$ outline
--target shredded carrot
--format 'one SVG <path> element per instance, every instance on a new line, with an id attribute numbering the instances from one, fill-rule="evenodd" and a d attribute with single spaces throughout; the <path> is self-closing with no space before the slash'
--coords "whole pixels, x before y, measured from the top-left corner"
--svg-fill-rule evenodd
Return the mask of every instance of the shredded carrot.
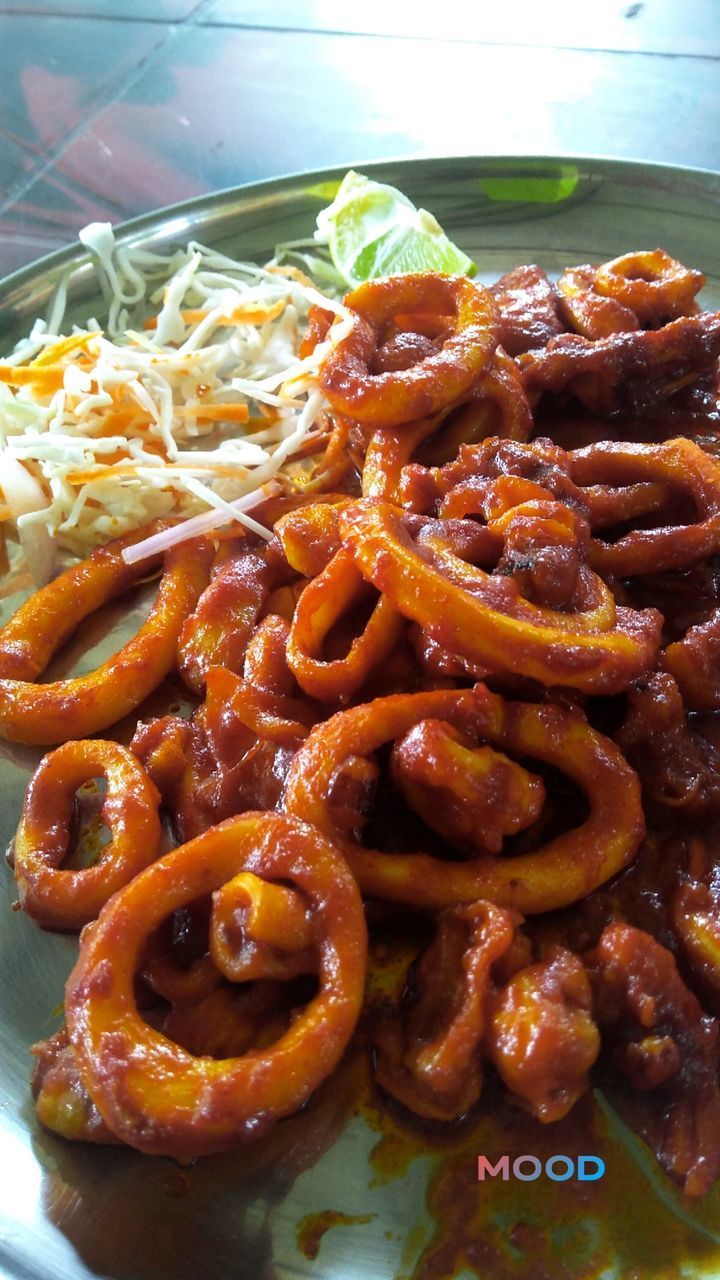
<path id="1" fill-rule="evenodd" d="M 24 366 L 12 366 L 0 364 L 0 382 L 16 387 L 31 385 L 37 388 L 41 394 L 51 394 L 62 388 L 65 370 L 66 366 L 53 365 L 40 368 L 36 368 L 32 365 Z"/>
<path id="2" fill-rule="evenodd" d="M 220 325 L 232 325 L 246 323 L 258 325 L 278 317 L 286 307 L 286 301 L 282 299 L 268 307 L 254 306 L 238 307 L 228 314 L 219 315 L 217 322 Z M 187 309 L 180 311 L 180 316 L 184 324 L 188 325 L 200 322 L 211 312 L 207 309 Z M 153 316 L 144 321 L 144 330 L 153 330 L 157 328 L 158 322 L 158 316 Z"/>
<path id="3" fill-rule="evenodd" d="M 100 337 L 101 331 L 77 334 L 61 339 L 45 348 L 31 363 L 32 368 L 44 367 L 55 364 L 68 354 L 86 346 L 90 339 Z"/>
<path id="4" fill-rule="evenodd" d="M 187 325 L 197 322 L 205 318 L 209 313 L 208 309 L 191 309 L 180 311 L 180 316 L 184 324 Z M 158 316 L 152 316 L 145 320 L 143 327 L 146 330 L 153 330 L 157 328 L 158 320 Z"/>
<path id="5" fill-rule="evenodd" d="M 267 272 L 280 275 L 294 280 L 307 287 L 315 288 L 314 282 L 297 267 L 290 265 L 282 265 L 280 266 L 271 266 L 266 268 Z"/>
<path id="6" fill-rule="evenodd" d="M 12 515 L 11 509 L 6 505 L 0 505 L 0 523 L 9 519 Z"/>
<path id="7" fill-rule="evenodd" d="M 270 306 L 263 307 L 257 306 L 237 307 L 229 315 L 221 317 L 221 323 L 233 324 L 248 323 L 258 325 L 277 318 L 284 310 L 286 306 L 286 299 L 281 299 Z"/>
<path id="8" fill-rule="evenodd" d="M 119 434 L 125 434 L 131 426 L 138 429 L 148 427 L 149 419 L 139 414 L 139 406 L 133 404 L 132 406 L 122 407 L 108 411 L 104 416 L 103 425 L 99 432 L 94 433 L 100 438 Z"/>
<path id="9" fill-rule="evenodd" d="M 136 475 L 139 463 L 122 462 L 118 460 L 115 464 L 104 466 L 91 467 L 74 471 L 68 472 L 65 478 L 68 483 L 79 486 L 99 480 L 103 480 L 115 476 Z"/>

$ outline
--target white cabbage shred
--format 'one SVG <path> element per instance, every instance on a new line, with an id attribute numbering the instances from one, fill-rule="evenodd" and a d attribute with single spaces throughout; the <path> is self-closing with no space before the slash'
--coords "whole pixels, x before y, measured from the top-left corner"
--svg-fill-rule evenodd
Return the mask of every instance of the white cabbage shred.
<path id="1" fill-rule="evenodd" d="M 351 317 L 340 301 L 319 291 L 296 269 L 236 261 L 195 242 L 167 255 L 116 243 L 110 224 L 94 223 L 79 234 L 91 254 L 108 313 L 104 329 L 91 317 L 83 326 L 65 325 L 66 290 L 58 289 L 46 320 L 36 320 L 28 337 L 0 362 L 0 484 L 4 520 L 18 535 L 36 580 L 47 580 L 52 568 L 47 546 L 83 555 L 93 546 L 164 516 L 178 521 L 172 528 L 127 550 L 126 559 L 139 560 L 177 542 L 236 520 L 262 535 L 268 532 L 248 513 L 281 483 L 302 483 L 293 457 L 328 406 L 317 385 L 318 367 L 329 346 L 347 333 Z M 297 355 L 309 305 L 314 303 L 337 313 L 330 338 L 303 360 Z"/>

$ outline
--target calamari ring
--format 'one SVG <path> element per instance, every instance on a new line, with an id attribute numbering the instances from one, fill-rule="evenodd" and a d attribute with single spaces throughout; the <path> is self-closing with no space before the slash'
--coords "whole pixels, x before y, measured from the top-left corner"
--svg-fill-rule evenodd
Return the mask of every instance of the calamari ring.
<path id="1" fill-rule="evenodd" d="M 434 433 L 421 450 L 423 461 L 430 465 L 441 465 L 455 459 L 463 445 L 475 445 L 491 437 L 526 442 L 533 429 L 532 412 L 517 363 L 499 346 L 492 360 L 482 372 L 469 391 L 458 403 L 450 406 L 442 413 Z"/>
<path id="2" fill-rule="evenodd" d="M 705 275 L 673 259 L 662 249 L 627 253 L 598 267 L 594 277 L 594 288 L 597 293 L 615 300 L 632 311 L 642 323 L 651 323 L 674 319 L 692 312 L 695 296 L 705 283 Z"/>
<path id="3" fill-rule="evenodd" d="M 400 495 L 401 470 L 411 463 L 415 452 L 427 441 L 425 452 L 432 456 L 427 460 L 434 463 L 436 453 L 455 458 L 461 447 L 488 437 L 526 441 L 532 430 L 532 416 L 517 365 L 502 349 L 498 349 L 491 365 L 480 377 L 460 404 L 452 405 L 437 416 L 391 428 L 379 428 L 373 434 L 367 447 L 362 474 L 362 493 L 364 497 L 377 497 L 403 504 Z M 488 414 L 495 408 L 500 414 L 500 424 Z"/>
<path id="4" fill-rule="evenodd" d="M 412 540 L 400 509 L 368 498 L 350 505 L 340 516 L 341 535 L 363 575 L 386 596 L 400 613 L 421 625 L 443 647 L 489 669 L 527 676 L 547 685 L 561 685 L 599 693 L 618 692 L 650 666 L 660 643 L 661 616 L 654 610 L 639 612 L 617 606 L 607 586 L 584 564 L 578 570 L 577 612 L 566 612 L 535 606 L 523 598 L 513 578 L 493 575 L 458 558 L 443 541 L 441 532 L 423 539 L 422 548 Z"/>
<path id="5" fill-rule="evenodd" d="M 633 331 L 639 328 L 639 322 L 635 313 L 615 297 L 603 296 L 594 287 L 596 269 L 588 263 L 566 269 L 558 280 L 559 310 L 571 329 L 586 338 L 593 340 L 605 338 L 614 333 Z"/>
<path id="6" fill-rule="evenodd" d="M 617 443 L 604 441 L 570 453 L 571 473 L 578 486 L 630 486 L 647 511 L 657 510 L 659 497 L 656 485 L 662 486 L 666 494 L 673 490 L 693 497 L 699 516 L 697 523 L 633 530 L 609 544 L 595 538 L 590 548 L 589 561 L 602 576 L 624 577 L 686 567 L 720 551 L 720 463 L 687 438 L 680 437 L 661 444 Z M 606 510 L 600 519 L 606 526 L 609 514 Z M 620 506 L 617 514 L 625 514 Z"/>
<path id="7" fill-rule="evenodd" d="M 429 827 L 453 844 L 485 853 L 501 852 L 505 837 L 531 826 L 540 817 L 546 798 L 546 789 L 541 779 L 493 748 L 477 745 L 449 725 L 439 720 L 423 719 L 394 745 L 390 759 L 391 777 L 408 804 Z"/>
<path id="8" fill-rule="evenodd" d="M 527 914 L 554 910 L 581 899 L 632 861 L 645 831 L 639 780 L 615 744 L 592 729 L 581 715 L 556 706 L 506 702 L 479 684 L 472 689 L 393 695 L 340 712 L 314 728 L 296 755 L 289 771 L 283 804 L 285 811 L 309 822 L 340 843 L 364 894 L 432 909 L 484 898 Z M 441 719 L 463 732 L 488 741 L 505 753 L 543 761 L 561 770 L 583 790 L 590 804 L 590 815 L 580 827 L 553 839 L 534 852 L 510 857 L 481 857 L 452 862 L 422 854 L 388 854 L 360 846 L 339 828 L 334 800 L 343 788 L 343 769 L 405 735 L 413 727 L 425 719 Z"/>
<path id="9" fill-rule="evenodd" d="M 581 490 L 591 528 L 595 531 L 634 521 L 639 517 L 644 517 L 658 510 L 665 504 L 667 497 L 667 487 L 659 482 L 640 482 L 620 487 L 601 485 L 592 485 Z"/>
<path id="10" fill-rule="evenodd" d="M 324 503 L 318 502 L 290 512 L 276 522 L 273 533 L 279 540 L 286 563 L 297 573 L 309 578 L 317 576 L 326 566 L 332 557 L 340 548 L 338 525 L 339 511 L 344 504 Z"/>
<path id="11" fill-rule="evenodd" d="M 35 1102 L 37 1118 L 42 1125 L 67 1140 L 109 1144 L 117 1143 L 116 1139 L 107 1128 L 81 1082 L 67 1033 L 68 1029 L 64 1026 L 48 1039 L 34 1044 L 30 1051 L 36 1059 L 32 1080 L 32 1091 Z"/>
<path id="12" fill-rule="evenodd" d="M 298 696 L 295 679 L 287 661 L 287 650 L 290 627 L 283 618 L 268 614 L 259 625 L 248 647 L 241 681 L 217 667 L 208 679 L 208 695 L 204 708 L 198 713 L 207 721 L 212 718 L 221 723 L 227 708 L 258 738 L 288 746 L 307 735 L 308 726 L 316 720 L 316 711 L 307 701 Z"/>
<path id="13" fill-rule="evenodd" d="M 414 423 L 403 424 L 398 427 L 379 428 L 373 432 L 366 451 L 362 474 L 362 493 L 364 497 L 373 497 L 395 502 L 399 501 L 399 487 L 403 468 L 411 462 L 413 454 L 420 444 L 436 431 L 437 423 L 434 419 L 423 418 Z"/>
<path id="14" fill-rule="evenodd" d="M 379 598 L 362 633 L 353 639 L 345 657 L 324 661 L 321 656 L 324 642 L 331 629 L 341 616 L 361 599 L 369 589 L 348 550 L 340 549 L 322 572 L 306 586 L 297 604 L 287 643 L 287 662 L 300 687 L 310 696 L 324 702 L 347 702 L 373 670 L 386 660 L 394 651 L 406 626 L 405 621 L 384 595 Z"/>
<path id="15" fill-rule="evenodd" d="M 345 305 L 356 314 L 351 332 L 333 346 L 320 367 L 318 381 L 333 408 L 366 425 L 393 426 L 431 415 L 465 394 L 494 353 L 497 343 L 497 308 L 489 291 L 465 277 L 426 272 L 391 277 L 364 283 L 345 297 Z M 455 326 L 439 351 L 406 370 L 371 374 L 368 369 L 381 331 L 399 312 L 434 311 L 453 314 Z"/>
<path id="16" fill-rule="evenodd" d="M 79 958 L 67 984 L 65 1005 L 70 1038 L 83 1082 L 105 1123 L 121 1140 L 142 1151 L 187 1159 L 233 1147 L 264 1133 L 273 1122 L 298 1110 L 337 1064 L 355 1028 L 364 993 L 367 938 L 361 897 L 339 850 L 320 833 L 294 819 L 271 813 L 249 813 L 226 821 L 158 860 L 111 899 L 82 940 Z M 137 1008 L 133 984 L 145 941 L 171 912 L 218 888 L 242 871 L 289 883 L 307 898 L 318 955 L 319 992 L 273 1045 L 233 1058 L 194 1057 L 144 1022 Z"/>
<path id="17" fill-rule="evenodd" d="M 241 872 L 214 893 L 210 923 L 210 953 L 217 969 L 223 976 L 234 982 L 248 982 L 260 979 L 285 979 L 313 971 L 316 964 L 311 921 L 309 917 L 307 900 L 295 890 L 265 880 L 251 872 Z"/>
<path id="18" fill-rule="evenodd" d="M 498 409 L 500 416 L 499 427 L 488 434 L 517 441 L 527 441 L 534 427 L 531 409 L 517 363 L 501 347 L 496 350 L 493 360 L 473 388 L 471 400 L 493 405 Z"/>
<path id="19" fill-rule="evenodd" d="M 167 949 L 163 950 L 153 938 L 148 944 L 140 970 L 140 976 L 158 996 L 174 1005 L 199 1002 L 220 986 L 222 977 L 208 954 L 198 957 L 188 965 L 178 963 Z"/>
<path id="20" fill-rule="evenodd" d="M 399 483 L 400 504 L 419 514 L 438 514 L 444 517 L 481 514 L 486 521 L 498 516 L 498 497 L 503 512 L 532 496 L 561 502 L 579 517 L 586 515 L 585 493 L 570 477 L 570 455 L 547 438 L 537 438 L 530 443 L 489 436 L 478 444 L 461 446 L 453 460 L 440 467 L 430 467 L 414 464 L 404 470 Z"/>
<path id="21" fill-rule="evenodd" d="M 686 707 L 698 711 L 716 711 L 720 709 L 720 609 L 715 609 L 709 618 L 689 629 L 682 638 L 668 646 L 663 656 L 663 666 L 673 677 L 679 689 Z"/>
<path id="22" fill-rule="evenodd" d="M 43 758 L 27 788 L 20 823 L 14 840 L 14 871 L 22 904 L 27 913 L 46 928 L 77 929 L 96 917 L 108 898 L 154 860 L 158 852 L 161 834 L 158 791 L 133 753 L 112 741 L 97 740 L 67 742 Z M 102 848 L 98 862 L 83 869 L 64 869 L 60 866 L 68 851 L 74 794 L 79 787 L 98 776 L 107 780 L 107 792 L 101 813 L 112 834 L 111 842 Z"/>
<path id="23" fill-rule="evenodd" d="M 482 564 L 499 565 L 504 542 L 506 553 L 520 531 L 527 547 L 532 542 L 540 551 L 559 544 L 576 549 L 583 532 L 580 521 L 564 503 L 527 498 L 527 483 L 514 477 L 503 477 L 491 485 L 497 502 L 486 526 L 461 518 L 416 520 L 411 517 L 401 525 L 399 542 L 404 546 L 403 532 L 417 529 L 416 546 L 428 568 L 434 568 L 445 576 L 454 590 L 467 591 L 482 601 L 485 595 L 488 608 L 521 620 L 528 626 L 553 627 L 560 630 L 591 632 L 612 628 L 616 615 L 614 600 L 605 583 L 584 565 L 579 567 L 578 582 L 571 601 L 574 612 L 549 610 L 534 603 L 523 595 L 515 579 L 515 572 L 494 575 L 484 572 Z M 472 511 L 477 509 L 477 495 L 465 490 L 452 510 Z M 396 508 L 386 507 L 386 511 L 396 514 Z"/>
<path id="24" fill-rule="evenodd" d="M 532 964 L 517 971 L 495 998 L 485 1042 L 486 1050 L 504 1083 L 523 1107 L 545 1124 L 563 1118 L 589 1086 L 588 1072 L 598 1057 L 601 1038 L 592 1017 L 592 993 L 587 974 L 579 957 L 562 947 L 553 945 L 539 963 Z"/>
<path id="25" fill-rule="evenodd" d="M 674 394 L 679 388 L 699 383 L 700 379 L 713 378 L 720 349 L 720 314 L 704 310 L 695 315 L 679 317 L 656 329 L 616 333 L 594 342 L 575 334 L 564 334 L 551 340 L 546 349 L 528 352 L 517 359 L 532 404 L 544 392 L 577 396 L 594 415 L 604 417 L 627 413 L 636 416 L 644 414 Z"/>
<path id="26" fill-rule="evenodd" d="M 414 1113 L 430 1120 L 451 1121 L 470 1110 L 479 1099 L 483 1081 L 482 1045 L 487 1026 L 492 965 L 512 946 L 517 917 L 489 902 L 481 901 L 443 911 L 439 918 L 437 936 L 420 961 L 412 985 L 419 994 L 402 1022 L 397 1012 L 379 1025 L 374 1036 L 377 1051 L 376 1078 L 381 1087 Z"/>
<path id="27" fill-rule="evenodd" d="M 694 975 L 716 994 L 720 989 L 720 915 L 717 899 L 706 883 L 693 879 L 686 879 L 679 884 L 671 900 L 672 922 L 673 930 L 682 948 L 686 960 L 690 965 Z"/>
<path id="28" fill-rule="evenodd" d="M 178 635 L 182 625 L 206 585 L 213 552 L 212 544 L 203 538 L 168 550 L 156 598 L 148 618 L 134 637 L 106 662 L 87 675 L 43 684 L 34 683 L 54 653 L 88 615 L 148 574 L 148 564 L 127 566 L 120 552 L 146 534 L 147 528 L 93 551 L 85 561 L 69 569 L 28 599 L 0 631 L 0 737 L 33 745 L 50 745 L 90 736 L 112 725 L 139 705 L 174 667 Z"/>
<path id="29" fill-rule="evenodd" d="M 195 1000 L 175 1003 L 158 1025 L 163 1034 L 196 1057 L 210 1055 L 216 1058 L 240 1057 L 260 1042 L 266 1044 L 280 1036 L 287 1027 L 291 1014 L 286 995 L 290 989 L 281 982 L 260 981 L 233 987 L 222 985 Z"/>
<path id="30" fill-rule="evenodd" d="M 243 671 L 243 680 L 261 691 L 288 699 L 296 690 L 296 683 L 287 663 L 287 642 L 289 634 L 289 623 L 285 618 L 268 612 L 258 626 L 248 646 Z"/>
<path id="31" fill-rule="evenodd" d="M 268 568 L 264 559 L 241 545 L 239 549 L 232 549 L 215 568 L 210 583 L 202 593 L 194 610 L 183 622 L 178 641 L 178 668 L 187 685 L 200 695 L 204 689 L 206 675 L 211 666 L 222 666 L 234 672 L 241 672 L 247 647 L 268 594 Z"/>

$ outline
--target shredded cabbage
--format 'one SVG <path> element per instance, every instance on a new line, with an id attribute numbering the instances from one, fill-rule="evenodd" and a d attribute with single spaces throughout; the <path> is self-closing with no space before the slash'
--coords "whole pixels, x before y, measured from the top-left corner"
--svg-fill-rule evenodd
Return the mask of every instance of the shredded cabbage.
<path id="1" fill-rule="evenodd" d="M 350 315 L 332 291 L 325 295 L 296 268 L 282 265 L 282 252 L 265 267 L 232 259 L 195 242 L 167 255 L 116 243 L 110 223 L 91 223 L 79 236 L 91 253 L 108 314 L 103 328 L 91 317 L 84 326 L 64 326 L 67 303 L 65 283 L 58 289 L 46 320 L 38 319 L 13 352 L 0 361 L 0 487 L 11 527 L 25 530 L 22 545 L 35 548 L 33 571 L 48 574 L 47 556 L 40 566 L 37 547 L 45 544 L 79 554 L 112 537 L 135 530 L 158 516 L 182 520 L 161 537 L 161 546 L 195 535 L 199 518 L 207 531 L 237 519 L 262 535 L 268 532 L 247 514 L 278 483 L 301 483 L 302 470 L 292 457 L 328 405 L 317 387 L 317 370 L 329 346 L 349 331 Z M 337 313 L 330 338 L 303 360 L 298 355 L 299 341 L 312 303 Z M 133 560 L 150 554 L 141 542 L 128 555 Z"/>

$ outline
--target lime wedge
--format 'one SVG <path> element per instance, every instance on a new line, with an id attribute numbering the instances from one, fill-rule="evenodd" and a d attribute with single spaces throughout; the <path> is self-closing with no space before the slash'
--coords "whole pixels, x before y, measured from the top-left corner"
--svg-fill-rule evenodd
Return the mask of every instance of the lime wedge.
<path id="1" fill-rule="evenodd" d="M 450 241 L 432 214 L 415 207 L 406 196 L 392 186 L 378 183 L 352 170 L 345 177 L 332 203 L 318 215 L 316 241 L 327 244 L 334 266 L 350 286 L 381 276 L 428 270 L 454 274 L 475 275 L 476 267 L 472 260 Z"/>

